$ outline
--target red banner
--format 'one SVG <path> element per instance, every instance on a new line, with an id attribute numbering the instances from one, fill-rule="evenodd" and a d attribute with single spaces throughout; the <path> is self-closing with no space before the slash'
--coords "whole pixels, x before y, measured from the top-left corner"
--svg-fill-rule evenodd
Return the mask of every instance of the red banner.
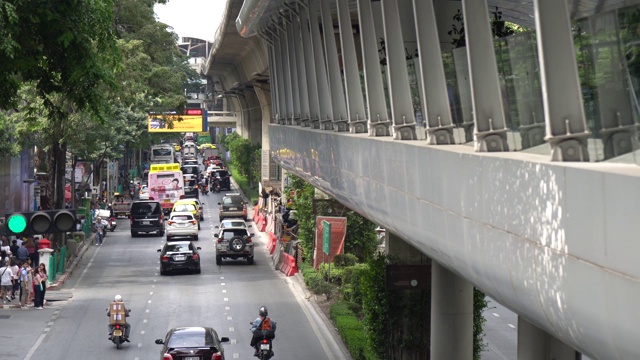
<path id="1" fill-rule="evenodd" d="M 347 221 L 346 217 L 336 217 L 318 216 L 316 219 L 316 237 L 314 249 L 313 267 L 317 269 L 321 263 L 331 263 L 335 255 L 343 253 L 344 243 L 346 236 L 346 231 Z M 329 255 L 326 255 L 323 251 L 323 232 L 324 230 L 323 221 L 326 221 L 331 224 L 331 233 Z"/>

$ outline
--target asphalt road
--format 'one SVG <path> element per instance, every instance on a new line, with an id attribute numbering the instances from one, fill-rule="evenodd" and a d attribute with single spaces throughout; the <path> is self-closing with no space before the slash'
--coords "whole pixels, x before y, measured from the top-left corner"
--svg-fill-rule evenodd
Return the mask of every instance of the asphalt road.
<path id="1" fill-rule="evenodd" d="M 205 204 L 205 216 L 197 245 L 201 247 L 202 274 L 183 273 L 164 276 L 159 276 L 159 255 L 157 251 L 163 244 L 165 238 L 154 235 L 130 238 L 128 220 L 119 218 L 116 231 L 108 234 L 102 246 L 90 246 L 73 274 L 60 291 L 52 293 L 60 301 L 49 301 L 44 310 L 1 310 L 0 315 L 5 315 L 0 333 L 0 359 L 46 360 L 57 359 L 161 359 L 160 346 L 154 343 L 155 339 L 163 338 L 169 328 L 181 326 L 211 326 L 218 331 L 219 336 L 227 336 L 232 340 L 224 346 L 226 359 L 251 359 L 253 350 L 249 345 L 250 337 L 249 322 L 255 320 L 260 305 L 269 306 L 271 318 L 278 323 L 274 347 L 275 359 L 340 359 L 344 357 L 321 322 L 291 280 L 273 268 L 263 239 L 257 240 L 254 265 L 248 265 L 242 260 L 224 262 L 222 266 L 215 265 L 215 249 L 213 241 L 213 227 L 218 224 L 217 203 L 223 197 L 220 193 L 201 197 Z M 131 341 L 118 351 L 108 339 L 106 309 L 115 294 L 120 294 L 131 311 L 129 322 L 132 326 Z"/>

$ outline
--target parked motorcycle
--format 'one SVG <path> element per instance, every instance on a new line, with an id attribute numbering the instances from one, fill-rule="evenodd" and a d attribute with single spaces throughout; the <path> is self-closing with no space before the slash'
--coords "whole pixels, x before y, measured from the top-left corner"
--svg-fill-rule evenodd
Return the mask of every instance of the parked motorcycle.
<path id="1" fill-rule="evenodd" d="M 117 225 L 116 218 L 114 217 L 110 217 L 108 223 L 109 223 L 108 228 L 111 232 L 114 232 Z"/>

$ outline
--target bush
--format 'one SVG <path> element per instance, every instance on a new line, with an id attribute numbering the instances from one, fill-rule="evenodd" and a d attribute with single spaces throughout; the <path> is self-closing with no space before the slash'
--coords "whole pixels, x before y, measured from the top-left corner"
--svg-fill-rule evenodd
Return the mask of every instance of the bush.
<path id="1" fill-rule="evenodd" d="M 340 267 L 341 268 L 355 265 L 356 264 L 358 260 L 357 256 L 353 254 L 348 253 L 346 254 L 338 254 L 334 256 L 333 262 L 336 267 Z"/>
<path id="2" fill-rule="evenodd" d="M 342 283 L 342 276 L 343 268 L 339 268 L 335 266 L 329 267 L 329 264 L 323 264 L 325 263 L 319 265 L 319 272 L 324 279 L 329 282 L 339 285 Z"/>
<path id="3" fill-rule="evenodd" d="M 343 268 L 341 273 L 342 277 L 341 280 L 342 288 L 341 286 L 343 299 L 354 302 L 360 304 L 362 303 L 362 293 L 360 283 L 360 281 L 367 272 L 369 268 L 367 264 L 355 264 L 355 265 Z"/>
<path id="4" fill-rule="evenodd" d="M 353 310 L 358 306 L 350 302 L 340 302 L 333 305 L 330 310 L 330 316 L 349 351 L 355 360 L 377 360 L 378 358 L 373 351 L 370 350 L 367 345 L 367 335 L 363 324 Z"/>

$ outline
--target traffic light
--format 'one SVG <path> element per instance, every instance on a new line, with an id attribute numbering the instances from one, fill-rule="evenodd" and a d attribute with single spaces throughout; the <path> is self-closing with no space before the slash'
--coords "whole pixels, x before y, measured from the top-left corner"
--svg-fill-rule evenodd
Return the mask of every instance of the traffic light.
<path id="1" fill-rule="evenodd" d="M 14 235 L 18 236 L 39 234 L 60 233 L 75 231 L 76 217 L 75 210 L 67 210 L 52 210 L 22 213 L 18 213 L 6 214 L 5 219 L 5 225 L 8 231 L 8 235 Z"/>

